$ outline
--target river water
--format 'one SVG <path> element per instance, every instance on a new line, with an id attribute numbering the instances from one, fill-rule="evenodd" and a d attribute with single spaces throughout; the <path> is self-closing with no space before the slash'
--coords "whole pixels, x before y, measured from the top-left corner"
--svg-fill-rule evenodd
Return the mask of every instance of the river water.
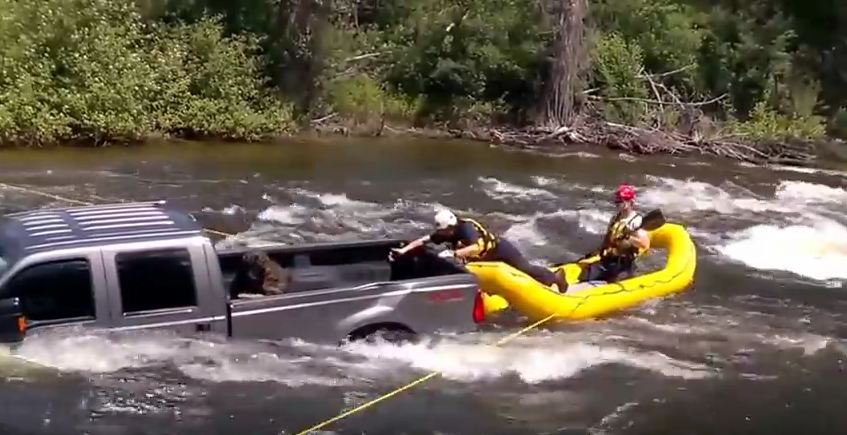
<path id="1" fill-rule="evenodd" d="M 632 157 L 595 148 L 569 149 L 559 154 L 505 150 L 480 144 L 388 140 L 312 141 L 273 145 L 171 143 L 134 149 L 11 151 L 0 153 L 0 181 L 90 202 L 165 198 L 193 211 L 205 225 L 238 235 L 216 242 L 221 245 L 417 236 L 427 231 L 434 205 L 442 205 L 473 215 L 518 244 L 535 262 L 564 261 L 592 249 L 613 209 L 608 200 L 615 185 L 625 180 L 637 185 L 642 208 L 661 208 L 669 219 L 687 226 L 698 244 L 699 261 L 695 284 L 689 291 L 606 319 L 533 331 L 499 348 L 492 344 L 519 327 L 521 319 L 471 334 L 430 337 L 415 345 L 359 344 L 338 348 L 299 341 L 276 342 L 204 340 L 146 332 L 107 337 L 85 332 L 31 337 L 18 352 L 35 364 L 0 357 L 0 433 L 55 434 L 294 433 L 436 369 L 442 376 L 325 428 L 325 433 L 584 434 L 846 433 L 847 391 L 847 173 L 834 170 L 759 168 L 724 160 Z M 68 204 L 15 190 L 0 189 L 0 212 Z M 646 265 L 662 263 L 659 252 Z"/>

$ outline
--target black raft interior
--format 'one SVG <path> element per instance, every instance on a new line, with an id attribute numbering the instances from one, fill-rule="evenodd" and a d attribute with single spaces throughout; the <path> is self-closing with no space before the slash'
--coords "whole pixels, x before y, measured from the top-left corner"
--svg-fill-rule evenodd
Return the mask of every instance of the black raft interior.
<path id="1" fill-rule="evenodd" d="M 218 254 L 225 285 L 229 290 L 232 298 L 238 298 L 242 293 L 234 286 L 236 275 L 250 266 L 243 259 L 244 254 L 250 252 L 263 252 L 273 261 L 282 267 L 290 276 L 290 281 L 283 292 L 288 293 L 334 288 L 352 287 L 379 282 L 407 280 L 462 273 L 467 273 L 466 269 L 460 264 L 451 259 L 439 258 L 437 254 L 440 249 L 437 245 L 426 245 L 392 261 L 388 259 L 391 248 L 402 246 L 402 240 L 387 240 L 374 242 L 356 242 L 298 246 L 281 246 L 231 249 Z"/>

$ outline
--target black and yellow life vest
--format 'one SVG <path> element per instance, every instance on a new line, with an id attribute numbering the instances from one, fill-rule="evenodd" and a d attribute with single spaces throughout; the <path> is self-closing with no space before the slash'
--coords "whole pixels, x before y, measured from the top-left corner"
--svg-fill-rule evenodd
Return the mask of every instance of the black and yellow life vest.
<path id="1" fill-rule="evenodd" d="M 498 242 L 498 238 L 485 229 L 481 224 L 472 219 L 467 218 L 459 219 L 459 224 L 466 222 L 470 223 L 475 227 L 476 231 L 480 234 L 480 238 L 477 243 L 481 250 L 473 257 L 481 258 L 496 247 Z M 460 249 L 466 246 L 459 246 Z"/>
<path id="2" fill-rule="evenodd" d="M 608 227 L 600 255 L 605 258 L 612 257 L 623 257 L 629 260 L 633 260 L 643 252 L 643 249 L 634 246 L 622 250 L 617 247 L 617 241 L 626 235 L 628 224 L 641 215 L 636 213 L 632 217 L 625 219 L 618 214 Z"/>

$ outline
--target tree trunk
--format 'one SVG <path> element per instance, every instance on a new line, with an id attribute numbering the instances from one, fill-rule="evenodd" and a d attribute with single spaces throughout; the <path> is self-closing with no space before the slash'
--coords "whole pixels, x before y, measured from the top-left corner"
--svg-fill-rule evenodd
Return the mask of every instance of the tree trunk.
<path id="1" fill-rule="evenodd" d="M 281 60 L 277 66 L 279 75 L 277 79 L 283 91 L 291 98 L 302 113 L 310 112 L 317 95 L 318 79 L 324 68 L 324 53 L 321 49 L 322 45 L 323 27 L 326 22 L 329 11 L 329 2 L 321 0 L 282 0 L 279 5 L 275 37 L 277 49 L 281 51 Z"/>
<path id="2" fill-rule="evenodd" d="M 553 58 L 549 76 L 539 111 L 541 125 L 554 128 L 570 125 L 575 114 L 574 105 L 575 95 L 582 86 L 581 79 L 587 63 L 585 44 L 585 20 L 587 12 L 587 0 L 556 0 L 556 5 L 552 11 L 558 11 L 558 31 L 553 46 Z"/>

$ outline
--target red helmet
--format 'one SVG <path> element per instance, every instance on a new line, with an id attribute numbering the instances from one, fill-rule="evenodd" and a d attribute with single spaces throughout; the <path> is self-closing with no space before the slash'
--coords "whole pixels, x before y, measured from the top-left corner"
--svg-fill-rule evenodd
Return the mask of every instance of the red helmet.
<path id="1" fill-rule="evenodd" d="M 615 193 L 615 201 L 618 202 L 628 201 L 632 201 L 636 198 L 636 193 L 634 187 L 628 184 L 621 184 L 617 189 Z"/>

